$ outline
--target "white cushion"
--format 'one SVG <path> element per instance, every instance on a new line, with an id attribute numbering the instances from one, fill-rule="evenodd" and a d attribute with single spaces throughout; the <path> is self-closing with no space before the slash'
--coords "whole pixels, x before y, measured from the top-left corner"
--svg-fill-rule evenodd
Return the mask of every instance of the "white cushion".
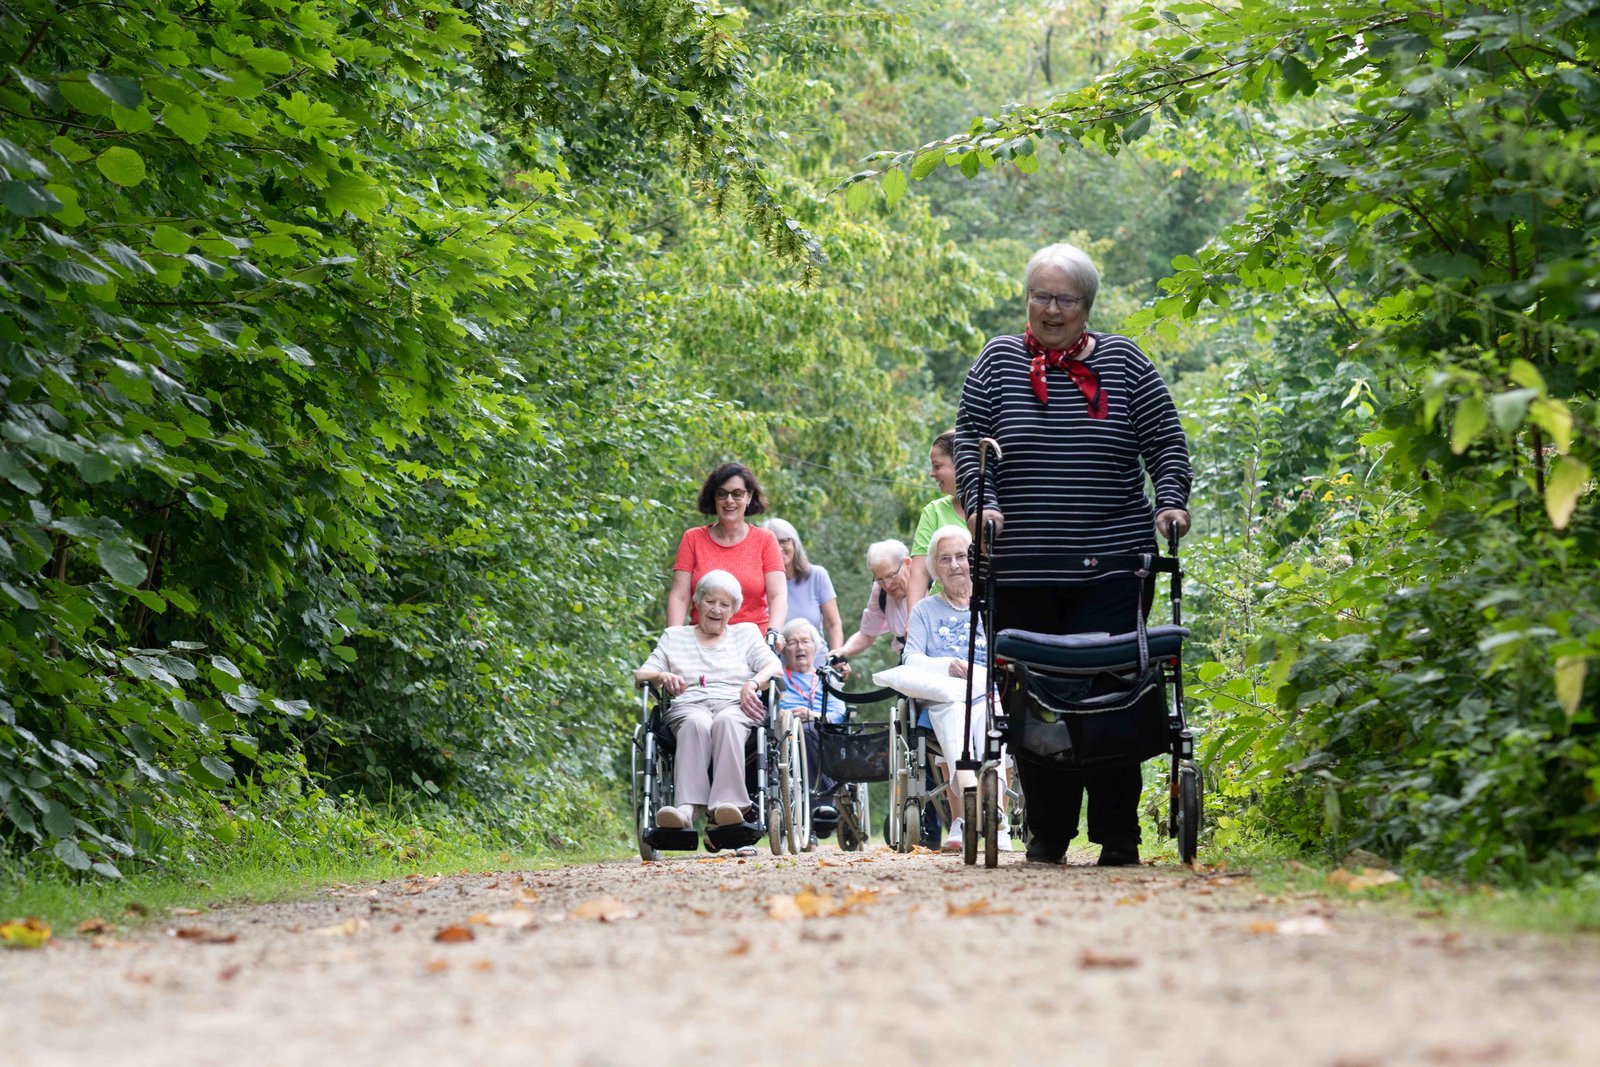
<path id="1" fill-rule="evenodd" d="M 874 685 L 890 688 L 912 699 L 939 703 L 960 702 L 966 699 L 967 679 L 951 676 L 948 672 L 949 663 L 957 662 L 951 657 L 927 659 L 917 664 L 904 664 L 874 673 L 873 678 Z M 987 683 L 985 667 L 975 665 L 972 689 L 974 698 L 981 697 Z"/>

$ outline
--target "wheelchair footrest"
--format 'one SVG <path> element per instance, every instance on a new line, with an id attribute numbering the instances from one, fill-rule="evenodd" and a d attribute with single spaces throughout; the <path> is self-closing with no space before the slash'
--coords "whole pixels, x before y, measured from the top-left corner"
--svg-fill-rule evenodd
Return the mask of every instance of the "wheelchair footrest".
<path id="1" fill-rule="evenodd" d="M 706 833 L 708 840 L 719 849 L 733 849 L 756 844 L 764 834 L 760 824 L 750 823 L 742 823 L 707 828 Z"/>
<path id="2" fill-rule="evenodd" d="M 645 840 L 653 848 L 665 851 L 696 851 L 699 847 L 699 835 L 691 828 L 674 828 L 658 827 L 646 833 Z"/>

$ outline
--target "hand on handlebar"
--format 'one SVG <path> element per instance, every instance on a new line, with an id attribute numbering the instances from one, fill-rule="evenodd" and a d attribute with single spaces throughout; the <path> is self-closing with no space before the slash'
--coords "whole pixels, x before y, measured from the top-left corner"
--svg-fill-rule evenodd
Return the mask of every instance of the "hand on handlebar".
<path id="1" fill-rule="evenodd" d="M 683 693 L 687 686 L 686 679 L 679 675 L 662 671 L 657 680 L 657 686 L 669 696 L 675 697 Z"/>
<path id="2" fill-rule="evenodd" d="M 1154 520 L 1155 528 L 1159 536 L 1164 540 L 1169 542 L 1185 535 L 1190 528 L 1190 517 L 1188 512 L 1182 509 L 1168 508 L 1157 513 Z"/>
<path id="3" fill-rule="evenodd" d="M 969 514 L 967 521 L 971 533 L 975 541 L 980 537 L 982 524 L 992 522 L 994 526 L 994 536 L 998 537 L 1003 530 L 1004 522 L 1004 516 L 999 510 L 985 507 L 980 514 Z"/>
<path id="4" fill-rule="evenodd" d="M 851 671 L 849 660 L 835 653 L 830 655 L 827 663 L 821 669 L 833 675 L 841 682 L 849 678 Z"/>
<path id="5" fill-rule="evenodd" d="M 740 706 L 749 719 L 759 722 L 766 718 L 766 710 L 760 695 L 760 688 L 753 678 L 745 683 L 740 692 Z"/>

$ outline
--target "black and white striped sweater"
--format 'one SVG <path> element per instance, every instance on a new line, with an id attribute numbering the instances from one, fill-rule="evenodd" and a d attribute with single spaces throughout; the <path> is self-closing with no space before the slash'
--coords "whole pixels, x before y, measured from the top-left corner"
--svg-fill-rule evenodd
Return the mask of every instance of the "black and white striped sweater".
<path id="1" fill-rule="evenodd" d="M 992 436 L 1002 448 L 1003 460 L 991 463 L 985 507 L 998 508 L 1006 519 L 995 545 L 996 581 L 1006 584 L 1067 585 L 1096 576 L 1090 563 L 1097 554 L 1145 552 L 1155 547 L 1154 510 L 1186 507 L 1192 476 L 1186 440 L 1171 394 L 1148 356 L 1128 337 L 1095 333 L 1095 347 L 1085 362 L 1097 373 L 1110 405 L 1106 419 L 1090 419 L 1084 396 L 1065 372 L 1048 372 L 1049 404 L 1039 402 L 1029 382 L 1030 359 L 1020 335 L 1002 335 L 989 340 L 965 381 L 957 416 L 956 463 L 959 490 L 970 514 L 978 497 L 978 440 Z M 1154 509 L 1145 492 L 1146 471 L 1155 487 Z"/>

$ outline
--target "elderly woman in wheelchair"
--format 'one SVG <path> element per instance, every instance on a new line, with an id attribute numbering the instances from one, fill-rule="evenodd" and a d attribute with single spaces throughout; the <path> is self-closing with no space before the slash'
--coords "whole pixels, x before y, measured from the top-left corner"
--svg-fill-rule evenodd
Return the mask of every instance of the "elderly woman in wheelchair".
<path id="1" fill-rule="evenodd" d="M 752 723 L 764 722 L 767 712 L 761 692 L 782 670 L 782 663 L 767 645 L 759 628 L 751 623 L 729 624 L 729 619 L 740 609 L 743 597 L 739 581 L 726 571 L 712 570 L 701 578 L 692 593 L 698 620 L 692 625 L 668 627 L 635 677 L 638 683 L 654 686 L 672 698 L 664 719 L 676 739 L 673 802 L 655 811 L 656 826 L 688 830 L 702 813 L 714 827 L 745 823 L 751 802 L 746 783 L 745 747 Z"/>
<path id="2" fill-rule="evenodd" d="M 971 598 L 974 590 L 968 555 L 972 537 L 963 526 L 945 525 L 931 535 L 926 558 L 928 571 L 939 583 L 941 592 L 918 601 L 909 617 L 903 669 L 954 680 L 966 678 L 968 648 L 972 635 Z M 972 753 L 981 755 L 984 749 L 987 671 L 975 676 L 970 721 L 966 712 L 964 690 L 957 699 L 934 700 L 922 706 L 938 742 L 953 814 L 962 810 L 961 788 L 972 784 L 972 772 L 954 770 L 963 749 L 963 731 L 968 729 Z M 979 619 L 975 639 L 975 665 L 987 666 L 987 639 Z M 952 819 L 945 850 L 962 848 L 963 821 L 959 815 Z M 1002 851 L 1010 850 L 1009 833 L 1003 824 L 999 829 L 999 846 Z"/>

